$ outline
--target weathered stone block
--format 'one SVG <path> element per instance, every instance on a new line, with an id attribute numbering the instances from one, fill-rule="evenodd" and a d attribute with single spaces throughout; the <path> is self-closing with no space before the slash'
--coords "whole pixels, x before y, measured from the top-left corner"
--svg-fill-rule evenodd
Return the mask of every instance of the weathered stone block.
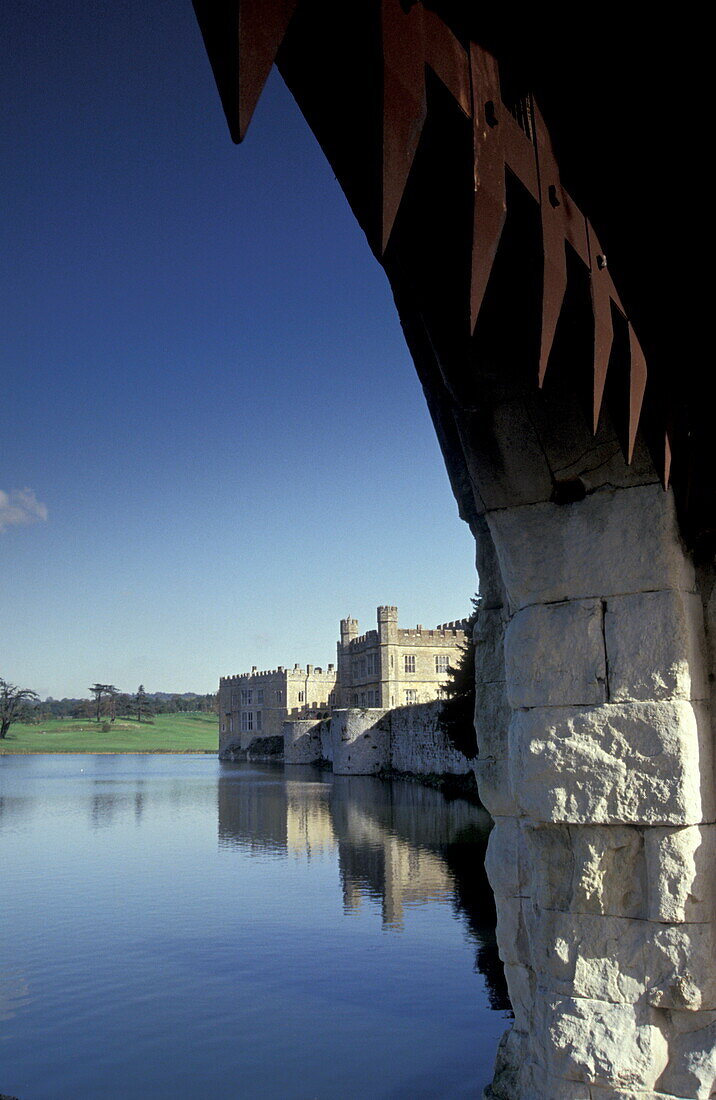
<path id="1" fill-rule="evenodd" d="M 608 600 L 605 618 L 605 632 L 608 660 L 611 701 L 679 698 L 705 700 L 709 693 L 706 665 L 706 649 L 701 598 L 696 594 L 670 590 L 613 597 Z"/>
<path id="2" fill-rule="evenodd" d="M 716 1007 L 716 983 L 713 924 L 667 925 L 626 918 L 579 915 L 539 910 L 525 902 L 521 909 L 519 935 L 524 924 L 529 945 L 528 954 L 522 957 L 533 969 L 540 985 L 554 993 L 617 1003 L 647 1002 L 657 1008 L 697 1010 Z M 524 942 L 516 939 L 518 948 Z"/>
<path id="3" fill-rule="evenodd" d="M 694 824 L 710 819 L 714 810 L 712 777 L 709 769 L 702 788 L 701 766 L 709 749 L 700 733 L 693 706 L 678 701 L 653 704 L 637 703 L 581 708 L 541 708 L 513 713 L 509 734 L 511 783 L 522 812 L 538 821 L 594 824 L 640 823 L 673 825 Z"/>
<path id="4" fill-rule="evenodd" d="M 520 831 L 521 839 L 525 852 L 523 863 L 524 892 L 541 908 L 565 911 L 571 907 L 573 891 L 574 865 L 574 849 L 568 825 L 535 825 L 525 822 Z"/>
<path id="5" fill-rule="evenodd" d="M 480 757 L 473 763 L 473 769 L 478 788 L 479 797 L 484 806 L 493 817 L 514 816 L 519 812 L 516 800 L 511 790 L 509 765 L 506 757 L 498 759 L 487 757 Z"/>
<path id="6" fill-rule="evenodd" d="M 539 1065 L 532 1063 L 524 1067 L 522 1075 L 522 1092 L 517 1094 L 520 1098 L 527 1097 L 532 1100 L 592 1100 L 591 1086 L 583 1082 L 556 1077 Z"/>
<path id="7" fill-rule="evenodd" d="M 716 920 L 716 825 L 697 825 L 683 828 L 652 828 L 644 831 L 644 838 L 648 883 L 648 919 L 655 921 L 678 922 L 703 922 Z"/>
<path id="8" fill-rule="evenodd" d="M 524 965 L 530 963 L 531 953 L 524 918 L 522 902 L 518 898 L 496 897 L 496 906 L 497 914 L 496 933 L 500 957 L 505 964 Z"/>
<path id="9" fill-rule="evenodd" d="M 649 979 L 646 954 L 648 932 L 641 921 L 609 917 L 597 917 L 536 910 L 532 905 L 524 904 L 524 920 L 529 942 L 529 960 L 540 986 L 552 993 L 615 1003 L 635 1003 L 644 997 Z"/>
<path id="10" fill-rule="evenodd" d="M 529 605 L 579 598 L 602 598 L 625 593 L 672 588 L 694 591 L 694 568 L 684 553 L 677 528 L 673 496 L 656 484 L 612 491 L 600 491 L 570 505 L 536 504 L 490 512 L 487 517 L 500 565 L 503 581 L 513 610 Z"/>
<path id="11" fill-rule="evenodd" d="M 534 1006 L 535 980 L 533 971 L 525 966 L 512 963 L 504 964 L 504 971 L 515 1021 L 515 1027 L 528 1032 L 531 1028 L 531 1019 Z"/>
<path id="12" fill-rule="evenodd" d="M 596 704 L 606 701 L 606 667 L 603 632 L 603 613 L 601 600 L 588 600 L 527 607 L 517 612 L 510 622 L 505 633 L 505 664 L 508 701 L 512 708 Z"/>
<path id="13" fill-rule="evenodd" d="M 549 1064 L 555 1076 L 602 1085 L 606 1088 L 639 1091 L 653 1090 L 668 1062 L 667 1042 L 660 1026 L 657 1013 L 646 1006 L 626 1004 L 611 1004 L 596 1000 L 554 996 L 545 993 L 535 1012 L 536 1029 L 535 1044 L 543 1053 L 542 1063 Z"/>
<path id="14" fill-rule="evenodd" d="M 608 826 L 524 825 L 522 831 L 528 854 L 526 864 L 533 869 L 533 877 L 526 890 L 541 908 L 576 913 L 638 917 L 646 917 L 646 886 L 642 831 L 632 826 Z"/>
<path id="15" fill-rule="evenodd" d="M 484 1100 L 520 1100 L 525 1095 L 522 1086 L 523 1072 L 528 1058 L 530 1041 L 528 1034 L 513 1026 L 504 1032 L 500 1040 L 496 1054 L 494 1075 L 491 1083 L 484 1092 Z"/>
<path id="16" fill-rule="evenodd" d="M 648 995 L 649 1002 L 656 1007 L 691 1011 L 716 1009 L 716 955 L 714 940 L 714 923 L 696 924 L 652 925 L 656 930 L 648 945 L 647 965 L 650 976 Z"/>
<path id="17" fill-rule="evenodd" d="M 475 648 L 475 664 L 476 684 L 488 684 L 505 680 L 504 647 L 504 625 L 502 609 L 480 609 L 474 626 L 473 637 Z"/>
<path id="18" fill-rule="evenodd" d="M 487 684 L 476 684 L 474 721 L 479 754 L 484 757 L 498 758 L 507 755 L 508 747 L 508 731 L 511 713 L 507 700 L 506 686 L 504 681 Z"/>
<path id="19" fill-rule="evenodd" d="M 485 867 L 493 892 L 500 897 L 511 898 L 524 896 L 528 890 L 530 866 L 526 863 L 523 836 L 518 819 L 511 817 L 501 817 L 496 820 L 489 838 L 485 860 Z M 541 867 L 538 873 L 543 872 Z"/>
<path id="20" fill-rule="evenodd" d="M 620 1088 L 604 1087 L 592 1084 L 590 1088 L 590 1100 L 684 1100 L 684 1096 L 674 1096 L 673 1094 L 651 1089 L 644 1090 L 640 1089 L 636 1090 L 632 1089 L 625 1090 Z"/>
<path id="21" fill-rule="evenodd" d="M 669 1048 L 670 1056 L 669 1062 L 659 1082 L 660 1089 L 678 1097 L 692 1097 L 696 1100 L 708 1100 L 716 1094 L 716 1013 L 710 1012 L 671 1012 L 669 1016 L 670 1036 Z"/>

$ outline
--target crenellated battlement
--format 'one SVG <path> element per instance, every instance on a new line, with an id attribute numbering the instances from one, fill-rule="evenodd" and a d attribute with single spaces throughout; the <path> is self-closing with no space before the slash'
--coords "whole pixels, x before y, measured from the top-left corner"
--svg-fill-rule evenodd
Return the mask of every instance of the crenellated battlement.
<path id="1" fill-rule="evenodd" d="M 368 645 L 377 645 L 379 640 L 379 633 L 375 630 L 370 630 L 362 635 L 352 638 L 348 643 L 348 647 L 352 650 L 356 648 Z"/>
<path id="2" fill-rule="evenodd" d="M 284 675 L 290 678 L 307 676 L 318 679 L 335 680 L 336 674 L 335 665 L 330 662 L 325 670 L 321 667 L 308 664 L 304 667 L 296 663 L 290 670 L 283 666 L 279 666 L 275 669 L 267 670 L 259 670 L 255 667 L 249 672 L 220 677 L 220 685 L 244 682 L 251 680 L 269 679 L 280 675 Z"/>

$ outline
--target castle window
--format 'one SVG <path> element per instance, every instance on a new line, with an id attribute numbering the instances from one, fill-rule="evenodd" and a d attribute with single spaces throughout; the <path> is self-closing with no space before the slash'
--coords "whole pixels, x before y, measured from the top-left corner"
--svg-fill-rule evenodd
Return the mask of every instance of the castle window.
<path id="1" fill-rule="evenodd" d="M 234 727 L 234 723 L 233 714 L 229 719 L 229 731 L 233 733 Z"/>
<path id="2" fill-rule="evenodd" d="M 241 706 L 251 705 L 252 699 L 253 694 L 252 689 L 241 689 Z"/>
<path id="3" fill-rule="evenodd" d="M 242 732 L 249 732 L 253 730 L 253 712 L 243 712 L 241 715 L 241 728 Z"/>
<path id="4" fill-rule="evenodd" d="M 448 671 L 449 665 L 449 655 L 440 654 L 435 656 L 435 669 L 436 673 L 444 673 Z"/>
<path id="5" fill-rule="evenodd" d="M 363 708 L 366 704 L 366 693 L 361 691 L 360 696 L 360 704 Z"/>
<path id="6" fill-rule="evenodd" d="M 264 689 L 257 689 L 257 704 L 264 704 Z"/>
<path id="7" fill-rule="evenodd" d="M 304 692 L 299 692 L 298 695 L 298 700 L 299 704 L 304 702 L 305 695 L 304 697 Z"/>
<path id="8" fill-rule="evenodd" d="M 258 731 L 262 730 L 262 711 L 257 711 L 255 716 L 256 718 L 256 730 Z"/>
<path id="9" fill-rule="evenodd" d="M 394 666 L 394 656 L 391 652 L 390 657 L 390 669 L 393 670 Z"/>
<path id="10" fill-rule="evenodd" d="M 283 701 L 283 694 L 282 690 L 277 690 L 276 693 L 276 699 L 277 703 L 282 703 Z"/>
<path id="11" fill-rule="evenodd" d="M 235 690 L 231 694 L 231 705 L 232 709 L 236 709 L 238 706 L 238 694 Z"/>
<path id="12" fill-rule="evenodd" d="M 415 654 L 404 654 L 404 669 L 406 673 L 415 673 Z"/>
<path id="13" fill-rule="evenodd" d="M 405 704 L 413 704 L 417 702 L 417 691 L 413 690 L 405 690 Z"/>

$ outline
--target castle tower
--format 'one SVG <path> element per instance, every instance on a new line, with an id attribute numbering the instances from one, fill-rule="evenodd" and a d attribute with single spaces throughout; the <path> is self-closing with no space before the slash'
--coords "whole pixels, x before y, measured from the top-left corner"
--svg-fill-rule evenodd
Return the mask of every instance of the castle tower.
<path id="1" fill-rule="evenodd" d="M 349 617 L 340 621 L 340 647 L 346 646 L 353 638 L 358 636 L 359 625 L 358 620 Z"/>
<path id="2" fill-rule="evenodd" d="M 390 641 L 394 643 L 397 639 L 398 619 L 398 608 L 395 606 L 379 606 L 377 609 L 377 617 L 379 638 L 381 643 Z"/>
<path id="3" fill-rule="evenodd" d="M 348 617 L 340 621 L 340 639 L 337 644 L 337 668 L 336 701 L 337 706 L 346 706 L 350 697 L 350 689 L 351 681 L 349 648 L 350 642 L 358 636 L 359 624 L 357 619 Z"/>
<path id="4" fill-rule="evenodd" d="M 397 698 L 395 685 L 396 671 L 396 647 L 398 639 L 398 607 L 390 605 L 377 607 L 377 619 L 380 650 L 380 706 L 388 707 L 395 704 Z"/>

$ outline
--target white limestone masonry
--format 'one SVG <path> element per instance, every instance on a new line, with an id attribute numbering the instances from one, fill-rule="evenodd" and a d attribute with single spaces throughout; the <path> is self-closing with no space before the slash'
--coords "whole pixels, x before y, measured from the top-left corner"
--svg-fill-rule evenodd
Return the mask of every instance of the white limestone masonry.
<path id="1" fill-rule="evenodd" d="M 480 756 L 475 768 L 481 798 L 495 819 L 486 861 L 498 908 L 498 938 L 516 1018 L 499 1048 L 494 1080 L 485 1095 L 495 1100 L 705 1100 L 716 1095 L 716 806 L 709 678 L 713 621 L 705 633 L 702 586 L 678 535 L 672 495 L 655 484 L 616 489 L 607 486 L 570 505 L 539 503 L 485 513 L 496 568 L 486 587 L 476 629 L 476 726 Z"/>

